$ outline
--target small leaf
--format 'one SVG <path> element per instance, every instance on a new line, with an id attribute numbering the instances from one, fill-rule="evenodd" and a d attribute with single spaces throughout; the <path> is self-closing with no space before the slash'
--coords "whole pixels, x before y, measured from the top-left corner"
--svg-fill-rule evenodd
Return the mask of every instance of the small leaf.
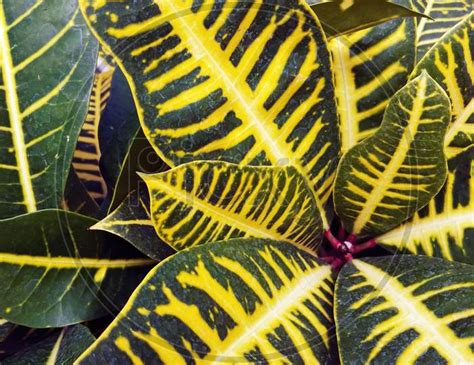
<path id="1" fill-rule="evenodd" d="M 336 0 L 330 1 L 318 2 L 311 7 L 318 17 L 323 28 L 326 34 L 329 38 L 375 26 L 376 25 L 394 19 L 402 17 L 424 17 L 423 13 L 412 10 L 408 7 L 396 4 L 387 0 Z"/>
<path id="2" fill-rule="evenodd" d="M 96 202 L 91 196 L 77 175 L 74 169 L 70 169 L 68 179 L 66 185 L 62 207 L 65 210 L 96 218 L 100 215 L 99 207 Z"/>
<path id="3" fill-rule="evenodd" d="M 410 221 L 378 237 L 377 242 L 392 250 L 406 250 L 414 254 L 442 257 L 448 260 L 452 260 L 474 264 L 474 249 L 473 245 L 474 239 L 474 186 L 472 173 L 474 169 L 474 145 L 447 162 L 449 170 L 446 183 L 436 197 L 430 201 L 428 205 L 415 214 Z"/>
<path id="4" fill-rule="evenodd" d="M 448 147 L 467 147 L 474 144 L 474 65 L 473 57 L 474 51 L 474 12 L 465 19 L 438 41 L 419 63 L 413 73 L 412 78 L 426 71 L 441 85 L 448 95 L 451 101 L 452 113 L 452 120 L 445 137 L 445 147 L 449 151 Z"/>
<path id="5" fill-rule="evenodd" d="M 471 364 L 474 357 L 472 346 L 474 334 L 473 330 L 474 296 L 474 268 L 468 265 L 420 256 L 399 255 L 401 256 L 356 260 L 344 266 L 338 277 L 335 295 L 335 307 L 336 325 L 340 356 L 344 365 L 371 364 Z"/>
<path id="6" fill-rule="evenodd" d="M 88 31 L 75 0 L 47 0 L 34 2 L 2 1 L 0 5 L 0 34 L 1 70 L 0 107 L 2 114 L 0 125 L 0 219 L 48 208 L 57 208 L 61 203 L 75 144 L 86 113 L 92 82 L 92 77 L 97 58 L 97 43 Z"/>
<path id="7" fill-rule="evenodd" d="M 122 241 L 115 241 L 101 233 L 87 230 L 97 221 L 74 213 L 56 210 L 45 210 L 13 218 L 0 222 L 0 307 L 0 316 L 10 321 L 30 327 L 58 327 L 99 317 L 111 310 L 117 310 L 154 262 L 142 256 Z"/>
<path id="8" fill-rule="evenodd" d="M 149 200 L 148 192 L 144 189 L 139 192 L 135 191 L 131 192 L 118 208 L 101 221 L 94 225 L 91 229 L 106 231 L 121 237 L 133 245 L 142 252 L 153 259 L 160 261 L 176 252 L 160 239 L 156 234 L 149 212 L 150 201 Z"/>
<path id="9" fill-rule="evenodd" d="M 306 252 L 286 243 L 257 239 L 239 239 L 197 247 L 178 253 L 152 270 L 137 289 L 116 320 L 80 358 L 78 364 L 116 363 L 121 364 L 133 362 L 145 364 L 162 363 L 166 364 L 197 363 L 268 363 L 276 359 L 283 363 L 330 363 L 335 360 L 332 356 L 332 304 L 333 276 L 331 268 Z"/>
<path id="10" fill-rule="evenodd" d="M 204 243 L 242 237 L 253 237 L 266 238 L 290 242 L 313 252 L 322 240 L 322 228 L 321 219 L 310 190 L 304 178 L 292 167 L 243 167 L 223 162 L 192 162 L 160 174 L 150 175 L 141 175 L 147 184 L 150 195 L 152 220 L 158 234 L 162 239 L 177 250 Z"/>
<path id="11" fill-rule="evenodd" d="M 415 212 L 427 204 L 442 186 L 446 178 L 446 160 L 442 147 L 445 131 L 450 118 L 449 101 L 446 95 L 439 85 L 424 72 L 420 77 L 416 78 L 395 94 L 386 110 L 382 124 L 375 134 L 350 149 L 342 159 L 338 171 L 335 186 L 335 208 L 346 229 L 356 235 L 365 237 L 384 233 L 411 217 Z"/>
<path id="12" fill-rule="evenodd" d="M 138 105 L 137 109 L 145 134 L 162 159 L 170 166 L 201 160 L 218 160 L 247 165 L 292 165 L 306 178 L 315 196 L 320 212 L 330 196 L 339 154 L 339 136 L 330 57 L 324 35 L 315 16 L 304 1 L 298 0 L 283 3 L 274 0 L 250 2 L 243 0 L 227 2 L 223 10 L 221 0 L 206 0 L 197 2 L 166 0 L 145 3 L 81 0 L 80 5 L 89 25 L 101 43 L 123 67 Z M 328 227 L 328 220 L 323 216 L 324 227 Z"/>
<path id="13" fill-rule="evenodd" d="M 31 364 L 62 365 L 72 365 L 75 360 L 95 341 L 94 337 L 87 327 L 80 325 L 74 325 L 76 326 L 66 327 L 45 339 L 32 345 L 26 349 L 2 360 L 2 365 L 26 365 Z"/>

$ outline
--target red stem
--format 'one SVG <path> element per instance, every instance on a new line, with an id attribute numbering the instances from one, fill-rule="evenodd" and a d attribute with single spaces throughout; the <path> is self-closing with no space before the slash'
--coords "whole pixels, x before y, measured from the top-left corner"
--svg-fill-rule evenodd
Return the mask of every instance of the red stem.
<path id="1" fill-rule="evenodd" d="M 375 247 L 377 243 L 376 243 L 375 239 L 372 239 L 368 241 L 359 245 L 354 246 L 352 252 L 354 254 L 356 254 L 365 250 Z"/>

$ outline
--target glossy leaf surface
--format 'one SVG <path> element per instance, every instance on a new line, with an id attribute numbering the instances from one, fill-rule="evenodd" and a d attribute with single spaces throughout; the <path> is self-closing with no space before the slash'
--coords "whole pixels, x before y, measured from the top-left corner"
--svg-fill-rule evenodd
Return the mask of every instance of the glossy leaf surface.
<path id="1" fill-rule="evenodd" d="M 221 363 L 226 362 L 254 362 L 327 363 L 331 361 L 332 301 L 333 276 L 330 268 L 311 255 L 291 245 L 266 240 L 252 239 L 214 243 L 181 252 L 161 263 L 149 273 L 115 321 L 79 359 L 78 364 L 117 363 L 153 363 L 182 364 L 188 361 Z"/>

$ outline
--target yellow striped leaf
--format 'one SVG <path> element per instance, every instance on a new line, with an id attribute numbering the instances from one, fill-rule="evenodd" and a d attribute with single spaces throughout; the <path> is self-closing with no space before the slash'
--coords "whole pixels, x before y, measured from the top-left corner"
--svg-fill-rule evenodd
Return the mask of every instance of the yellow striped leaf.
<path id="1" fill-rule="evenodd" d="M 412 253 L 441 257 L 447 259 L 474 264 L 474 203 L 474 184 L 472 180 L 474 168 L 474 146 L 471 146 L 454 158 L 448 161 L 449 170 L 447 180 L 440 192 L 429 203 L 426 207 L 417 212 L 410 221 L 378 237 L 376 241 L 392 250 L 406 250 Z"/>
<path id="2" fill-rule="evenodd" d="M 1 111 L 0 126 L 0 219 L 48 208 L 57 208 L 61 202 L 76 139 L 85 116 L 97 53 L 97 45 L 83 21 L 75 0 L 45 0 L 27 1 L 5 0 L 0 3 L 0 107 Z"/>
<path id="3" fill-rule="evenodd" d="M 398 18 L 423 16 L 423 13 L 415 11 L 413 7 L 402 3 L 401 5 L 389 0 L 348 0 L 319 1 L 307 0 L 313 10 L 317 15 L 326 34 L 330 38 L 372 27 L 385 22 Z"/>
<path id="4" fill-rule="evenodd" d="M 409 7 L 415 11 L 425 14 L 426 17 L 417 19 L 416 39 L 417 45 L 417 60 L 420 60 L 439 39 L 473 10 L 472 0 L 396 0 L 395 2 Z"/>
<path id="5" fill-rule="evenodd" d="M 443 150 L 443 138 L 450 119 L 449 100 L 439 85 L 428 74 L 424 73 L 412 81 L 394 95 L 386 109 L 381 127 L 373 135 L 355 146 L 344 155 L 339 166 L 335 184 L 334 198 L 336 211 L 348 231 L 359 236 L 371 236 L 384 233 L 411 217 L 415 212 L 427 204 L 442 186 L 446 178 L 446 160 Z"/>
<path id="6" fill-rule="evenodd" d="M 344 365 L 375 364 L 472 364 L 474 359 L 473 345 L 474 341 L 474 301 L 474 268 L 470 265 L 445 261 L 441 259 L 418 256 L 400 255 L 402 256 L 356 260 L 344 266 L 338 277 L 335 293 L 336 325 L 340 357 Z"/>
<path id="7" fill-rule="evenodd" d="M 150 217 L 150 203 L 148 193 L 144 188 L 139 191 L 132 191 L 111 214 L 90 228 L 92 229 L 106 231 L 123 238 L 149 257 L 160 261 L 176 252 L 173 249 L 161 240 L 157 235 L 152 221 Z"/>
<path id="8" fill-rule="evenodd" d="M 24 350 L 2 360 L 2 365 L 38 364 L 53 365 L 70 365 L 94 342 L 95 338 L 87 327 L 80 324 L 64 328 L 45 339 L 33 344 Z"/>
<path id="9" fill-rule="evenodd" d="M 426 71 L 440 84 L 450 97 L 452 110 L 452 120 L 445 138 L 445 147 L 466 147 L 474 143 L 474 20 L 474 13 L 473 12 L 448 33 L 429 51 L 416 67 L 412 77 L 418 76 L 421 72 Z M 448 153 L 452 154 L 452 150 L 448 149 Z"/>
<path id="10" fill-rule="evenodd" d="M 0 315 L 4 319 L 30 327 L 59 327 L 100 317 L 120 307 L 148 270 L 155 262 L 143 256 L 122 241 L 112 239 L 104 233 L 89 231 L 88 227 L 92 226 L 96 220 L 73 213 L 57 210 L 44 210 L 1 221 L 0 226 Z"/>
<path id="11" fill-rule="evenodd" d="M 331 69 L 331 61 L 324 35 L 316 18 L 307 4 L 301 0 L 285 1 L 284 5 L 278 0 L 235 1 L 207 0 L 200 1 L 182 0 L 141 1 L 139 5 L 133 1 L 101 1 L 81 0 L 80 5 L 89 25 L 107 51 L 112 54 L 125 73 L 134 93 L 140 119 L 146 135 L 168 165 L 173 166 L 195 160 L 220 160 L 247 165 L 292 165 L 304 176 L 315 193 L 321 212 L 323 203 L 329 198 L 339 152 L 339 136 Z"/>
<path id="12" fill-rule="evenodd" d="M 214 364 L 231 363 L 288 363 L 325 364 L 335 360 L 332 354 L 332 304 L 333 276 L 331 268 L 305 252 L 285 243 L 256 239 L 242 240 L 238 239 L 193 248 L 176 254 L 153 269 L 137 289 L 116 319 L 79 359 L 77 364 L 118 363 L 152 364 L 156 363 L 171 364 L 202 363 Z"/>
<path id="13" fill-rule="evenodd" d="M 89 107 L 86 118 L 81 130 L 74 153 L 73 166 L 79 178 L 86 187 L 90 195 L 96 200 L 100 202 L 104 199 L 107 193 L 107 185 L 101 173 L 99 164 L 101 153 L 99 142 L 99 126 L 102 114 L 105 108 L 110 95 L 111 82 L 114 70 L 108 70 L 103 72 L 96 72 L 90 100 Z"/>
<path id="14" fill-rule="evenodd" d="M 415 52 L 414 19 L 395 20 L 347 35 L 334 38 L 328 44 L 334 60 L 335 90 L 341 126 L 341 148 L 344 153 L 359 142 L 373 134 L 382 122 L 384 110 L 393 94 L 406 84 L 409 75 L 413 71 Z"/>
<path id="15" fill-rule="evenodd" d="M 192 162 L 163 173 L 142 176 L 146 183 L 150 194 L 152 220 L 159 237 L 177 250 L 204 243 L 242 237 L 255 237 L 286 241 L 312 251 L 320 244 L 322 236 L 322 228 L 321 219 L 312 195 L 303 177 L 292 167 L 242 167 L 224 162 Z"/>

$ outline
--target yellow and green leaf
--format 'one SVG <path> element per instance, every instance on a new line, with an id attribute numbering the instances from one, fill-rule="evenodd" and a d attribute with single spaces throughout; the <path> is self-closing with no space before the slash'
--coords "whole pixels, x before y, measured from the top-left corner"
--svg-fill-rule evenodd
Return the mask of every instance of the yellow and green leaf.
<path id="1" fill-rule="evenodd" d="M 78 360 L 77 364 L 122 363 L 150 364 L 157 363 L 171 364 L 202 363 L 290 363 L 323 364 L 335 361 L 332 351 L 333 345 L 332 293 L 334 280 L 331 268 L 306 252 L 286 243 L 259 239 L 235 240 L 196 247 L 179 253 L 159 264 L 146 277 L 117 317 L 98 339 Z"/>
<path id="2" fill-rule="evenodd" d="M 399 251 L 405 250 L 411 253 L 432 256 L 474 264 L 474 203 L 474 184 L 472 180 L 474 168 L 474 146 L 471 146 L 454 158 L 448 161 L 449 172 L 446 183 L 436 197 L 430 201 L 428 205 L 415 214 L 413 218 L 408 222 L 378 237 L 377 242 L 392 250 Z"/>
<path id="3" fill-rule="evenodd" d="M 142 1 L 139 5 L 132 1 L 102 1 L 80 0 L 80 6 L 91 28 L 107 51 L 112 54 L 126 75 L 133 91 L 141 123 L 147 137 L 167 164 L 173 166 L 196 160 L 220 160 L 247 165 L 290 165 L 295 167 L 307 180 L 317 199 L 320 211 L 330 195 L 339 152 L 339 135 L 330 56 L 322 29 L 308 5 L 303 0 L 290 0 L 283 6 L 277 1 L 235 1 L 205 0 L 197 2 L 189 0 Z M 326 228 L 329 223 L 323 218 Z"/>
<path id="4" fill-rule="evenodd" d="M 448 153 L 452 156 L 461 151 L 455 147 L 466 147 L 474 143 L 474 46 L 474 12 L 461 22 L 442 38 L 436 44 L 425 56 L 416 67 L 412 77 L 418 76 L 421 72 L 426 71 L 441 85 L 448 95 L 451 101 L 452 113 L 452 120 L 445 137 L 445 147 Z"/>
<path id="5" fill-rule="evenodd" d="M 87 115 L 81 130 L 74 153 L 73 166 L 79 178 L 86 187 L 90 195 L 96 200 L 100 202 L 104 199 L 107 193 L 107 187 L 101 173 L 99 164 L 101 152 L 99 141 L 99 126 L 102 114 L 109 98 L 112 78 L 114 71 L 109 69 L 102 72 L 96 71 Z"/>
<path id="6" fill-rule="evenodd" d="M 95 338 L 87 327 L 80 324 L 68 327 L 65 327 L 46 338 L 33 344 L 22 351 L 19 352 L 2 360 L 2 364 L 7 365 L 34 364 L 57 365 L 72 365 L 75 360 L 94 342 Z"/>
<path id="7" fill-rule="evenodd" d="M 450 107 L 449 100 L 442 88 L 427 74 L 423 73 L 420 77 L 416 78 L 394 95 L 386 109 L 381 127 L 373 135 L 355 146 L 344 155 L 339 166 L 335 184 L 334 198 L 336 211 L 341 219 L 346 230 L 358 236 L 372 236 L 384 233 L 411 217 L 418 210 L 427 204 L 432 197 L 437 193 L 444 183 L 447 171 L 446 160 L 443 150 L 443 141 L 446 129 L 450 119 Z"/>
<path id="8" fill-rule="evenodd" d="M 0 218 L 6 218 L 47 208 L 56 208 L 60 205 L 76 140 L 87 110 L 87 106 L 97 54 L 97 43 L 89 32 L 74 0 L 50 0 L 22 2 L 7 0 L 0 3 L 0 64 L 1 68 L 0 97 Z"/>
<path id="9" fill-rule="evenodd" d="M 139 191 L 132 191 L 121 203 L 116 209 L 105 218 L 91 227 L 91 229 L 105 231 L 121 237 L 133 245 L 142 252 L 153 259 L 160 261 L 176 252 L 160 239 L 157 235 L 152 221 L 150 217 L 150 203 L 148 193 L 144 187 Z"/>
<path id="10" fill-rule="evenodd" d="M 326 34 L 330 38 L 372 27 L 377 25 L 397 18 L 408 17 L 423 17 L 423 12 L 417 12 L 413 7 L 395 3 L 395 1 L 383 0 L 349 0 L 317 1 L 307 0 L 311 7 L 318 17 Z"/>
<path id="11" fill-rule="evenodd" d="M 335 91 L 341 126 L 341 147 L 343 154 L 360 141 L 372 135 L 382 122 L 384 111 L 390 99 L 399 89 L 405 85 L 414 67 L 415 50 L 414 19 L 397 19 L 377 26 L 334 38 L 328 44 L 333 57 L 335 84 Z"/>
<path id="12" fill-rule="evenodd" d="M 356 260 L 344 266 L 337 279 L 335 294 L 335 307 L 336 327 L 341 361 L 344 365 L 373 364 L 469 364 L 473 362 L 474 356 L 473 346 L 474 340 L 473 322 L 474 316 L 474 268 L 470 265 L 445 261 L 441 259 L 421 256 L 400 255 L 402 256 Z"/>
<path id="13" fill-rule="evenodd" d="M 143 256 L 122 241 L 111 239 L 106 233 L 87 230 L 98 221 L 74 213 L 57 210 L 44 210 L 0 221 L 0 298 L 0 316 L 9 321 L 31 327 L 59 327 L 100 317 L 123 304 L 128 296 L 155 262 Z"/>
<path id="14" fill-rule="evenodd" d="M 294 167 L 244 167 L 224 162 L 212 162 L 205 161 L 185 164 L 163 173 L 151 175 L 141 175 L 148 187 L 151 204 L 151 219 L 160 238 L 177 250 L 205 243 L 243 237 L 254 237 L 285 241 L 314 252 L 321 242 L 323 230 L 320 215 L 310 190 L 305 180 Z"/>

